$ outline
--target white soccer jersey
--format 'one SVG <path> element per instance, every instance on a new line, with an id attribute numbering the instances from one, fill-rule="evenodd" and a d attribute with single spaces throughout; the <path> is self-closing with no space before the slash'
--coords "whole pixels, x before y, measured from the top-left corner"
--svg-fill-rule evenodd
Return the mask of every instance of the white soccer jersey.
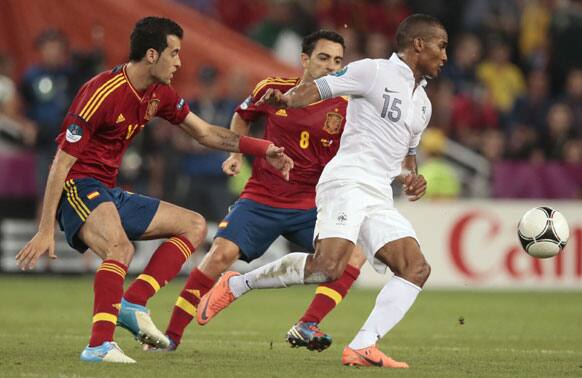
<path id="1" fill-rule="evenodd" d="M 338 153 L 326 166 L 319 181 L 321 183 L 336 180 L 347 180 L 360 182 L 386 193 L 391 193 L 390 184 L 394 178 L 400 174 L 402 162 L 412 149 L 413 152 L 419 143 L 421 134 L 428 124 L 432 111 L 430 102 L 424 90 L 425 80 L 415 89 L 415 81 L 412 70 L 394 53 L 389 59 L 365 59 L 351 63 L 336 73 L 315 80 L 322 99 L 345 95 L 351 96 L 347 110 L 347 118 Z"/>

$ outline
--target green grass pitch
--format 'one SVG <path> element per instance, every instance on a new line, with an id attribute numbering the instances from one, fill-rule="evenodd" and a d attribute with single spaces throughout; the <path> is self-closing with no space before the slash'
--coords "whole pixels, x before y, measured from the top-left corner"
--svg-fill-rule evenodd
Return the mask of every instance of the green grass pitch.
<path id="1" fill-rule="evenodd" d="M 92 277 L 28 276 L 0 276 L 0 376 L 14 377 L 335 377 L 402 376 L 413 377 L 582 377 L 582 298 L 580 292 L 538 293 L 522 292 L 424 291 L 407 316 L 379 345 L 387 353 L 412 365 L 406 372 L 374 368 L 352 368 L 341 366 L 340 359 L 342 350 L 362 324 L 373 305 L 377 291 L 354 289 L 344 302 L 322 323 L 322 328 L 334 336 L 334 343 L 330 349 L 321 353 L 289 348 L 283 338 L 286 331 L 303 312 L 312 295 L 314 287 L 305 287 L 255 292 L 245 296 L 205 327 L 192 324 L 187 331 L 181 346 L 176 353 L 144 353 L 126 331 L 118 328 L 116 339 L 127 354 L 138 361 L 136 365 L 92 364 L 79 362 L 79 354 L 88 341 L 92 301 Z M 163 331 L 169 317 L 173 302 L 184 281 L 180 279 L 160 291 L 149 303 L 154 320 Z"/>

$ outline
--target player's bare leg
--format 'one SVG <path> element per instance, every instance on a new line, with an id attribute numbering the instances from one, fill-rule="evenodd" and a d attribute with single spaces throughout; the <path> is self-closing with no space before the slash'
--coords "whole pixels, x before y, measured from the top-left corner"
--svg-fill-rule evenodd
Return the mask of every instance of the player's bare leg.
<path id="1" fill-rule="evenodd" d="M 94 301 L 92 335 L 89 344 L 81 354 L 81 360 L 93 362 L 107 362 L 134 363 L 135 361 L 125 355 L 113 340 L 116 323 L 123 292 L 123 284 L 128 266 L 134 254 L 134 248 L 124 232 L 119 215 L 115 206 L 112 202 L 103 202 L 90 213 L 78 234 L 79 238 L 99 256 L 104 260 L 97 270 L 94 281 Z"/>
<path id="2" fill-rule="evenodd" d="M 386 356 L 376 347 L 376 343 L 400 321 L 415 301 L 430 273 L 430 267 L 424 257 L 416 240 L 412 238 L 403 238 L 386 244 L 374 255 L 389 267 L 394 274 L 393 278 L 386 284 L 377 297 L 375 306 L 368 318 L 361 329 L 349 345 L 344 350 L 342 361 L 345 365 L 372 366 L 377 366 L 398 368 L 409 367 L 406 363 L 396 361 Z"/>
<path id="3" fill-rule="evenodd" d="M 240 249 L 235 243 L 227 239 L 218 236 L 214 241 L 209 252 L 206 255 L 198 267 L 205 275 L 215 281 L 235 262 L 240 258 Z"/>
<path id="4" fill-rule="evenodd" d="M 334 281 L 322 284 L 316 289 L 314 298 L 304 314 L 296 324 L 287 332 L 286 339 L 292 347 L 305 347 L 309 350 L 323 351 L 331 345 L 332 341 L 332 337 L 319 329 L 319 324 L 327 314 L 333 310 L 345 297 L 352 285 L 357 279 L 359 275 L 361 266 L 365 263 L 366 258 L 360 248 L 356 247 L 351 255 L 350 259 L 344 272 L 340 278 Z"/>
<path id="5" fill-rule="evenodd" d="M 305 253 L 291 253 L 278 260 L 268 264 L 242 275 L 232 272 L 225 273 L 207 294 L 201 298 L 199 311 L 197 317 L 198 324 L 205 325 L 215 316 L 237 298 L 252 289 L 263 288 L 280 288 L 293 285 L 329 282 L 338 279 L 343 274 L 351 255 L 354 245 L 351 241 L 339 238 L 329 238 L 316 241 L 316 250 L 313 255 Z"/>
<path id="6" fill-rule="evenodd" d="M 118 324 L 132 333 L 143 344 L 163 349 L 171 347 L 171 340 L 155 326 L 146 307 L 147 301 L 178 274 L 183 265 L 206 236 L 206 223 L 204 218 L 197 213 L 166 202 L 161 201 L 157 210 L 146 230 L 140 238 L 144 240 L 151 239 L 169 238 L 160 245 L 153 254 L 144 270 L 125 292 L 118 319 Z"/>
<path id="7" fill-rule="evenodd" d="M 199 304 L 200 298 L 210 290 L 220 275 L 230 267 L 240 257 L 240 251 L 239 246 L 227 239 L 218 236 L 214 241 L 209 251 L 205 256 L 199 266 L 191 272 L 188 279 L 175 304 L 166 332 L 172 343 L 175 349 L 179 344 L 186 328 L 196 315 Z"/>

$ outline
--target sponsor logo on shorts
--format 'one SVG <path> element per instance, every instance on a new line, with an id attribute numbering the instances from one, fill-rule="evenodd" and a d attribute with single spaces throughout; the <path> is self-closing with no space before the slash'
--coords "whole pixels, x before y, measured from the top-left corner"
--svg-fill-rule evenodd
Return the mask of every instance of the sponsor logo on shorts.
<path id="1" fill-rule="evenodd" d="M 67 142 L 71 143 L 75 143 L 81 140 L 83 132 L 83 129 L 79 126 L 75 124 L 70 124 L 72 125 L 69 125 L 66 131 L 65 138 Z"/>

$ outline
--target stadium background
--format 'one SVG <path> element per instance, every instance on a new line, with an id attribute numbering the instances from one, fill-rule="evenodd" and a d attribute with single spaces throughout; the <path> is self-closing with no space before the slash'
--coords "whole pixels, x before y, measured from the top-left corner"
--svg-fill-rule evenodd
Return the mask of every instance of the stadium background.
<path id="1" fill-rule="evenodd" d="M 297 76 L 302 71 L 298 65 L 301 37 L 321 27 L 339 31 L 346 40 L 345 63 L 364 57 L 387 57 L 397 24 L 409 14 L 422 11 L 441 18 L 449 32 L 449 61 L 440 78 L 429 83 L 428 91 L 434 107 L 430 128 L 424 137 L 419 156 L 421 171 L 429 180 L 429 192 L 424 200 L 411 205 L 401 198 L 398 205 L 415 226 L 434 272 L 427 287 L 552 289 L 582 287 L 582 53 L 579 40 L 582 30 L 582 1 L 568 0 L 393 0 L 359 1 L 326 0 L 310 1 L 195 0 L 169 1 L 141 0 L 80 2 L 71 0 L 22 1 L 0 0 L 0 272 L 15 272 L 14 255 L 35 231 L 36 204 L 43 187 L 57 125 L 42 111 L 48 107 L 57 115 L 65 111 L 78 86 L 93 74 L 126 61 L 128 35 L 136 19 L 153 14 L 171 17 L 185 27 L 181 68 L 173 84 L 192 104 L 193 110 L 209 121 L 227 127 L 234 107 L 246 97 L 256 82 L 267 76 Z M 129 190 L 149 194 L 199 211 L 211 221 L 209 242 L 215 226 L 239 192 L 247 176 L 229 180 L 221 174 L 220 165 L 226 154 L 208 150 L 184 138 L 179 131 L 158 120 L 148 126 L 126 155 L 119 183 Z M 571 241 L 558 259 L 538 262 L 520 251 L 514 229 L 520 216 L 527 208 L 544 204 L 554 206 L 565 214 L 571 225 Z M 92 273 L 97 263 L 92 257 L 79 258 L 57 233 L 59 259 L 50 265 L 44 259 L 35 272 Z M 137 243 L 138 252 L 130 271 L 139 272 L 154 249 L 152 243 Z M 257 265 L 295 249 L 280 239 Z M 377 286 L 386 279 L 367 269 L 358 282 L 359 286 Z M 184 274 L 199 261 L 207 245 L 184 267 Z M 244 271 L 255 265 L 237 263 L 234 268 Z M 261 136 L 260 126 L 253 131 Z"/>

